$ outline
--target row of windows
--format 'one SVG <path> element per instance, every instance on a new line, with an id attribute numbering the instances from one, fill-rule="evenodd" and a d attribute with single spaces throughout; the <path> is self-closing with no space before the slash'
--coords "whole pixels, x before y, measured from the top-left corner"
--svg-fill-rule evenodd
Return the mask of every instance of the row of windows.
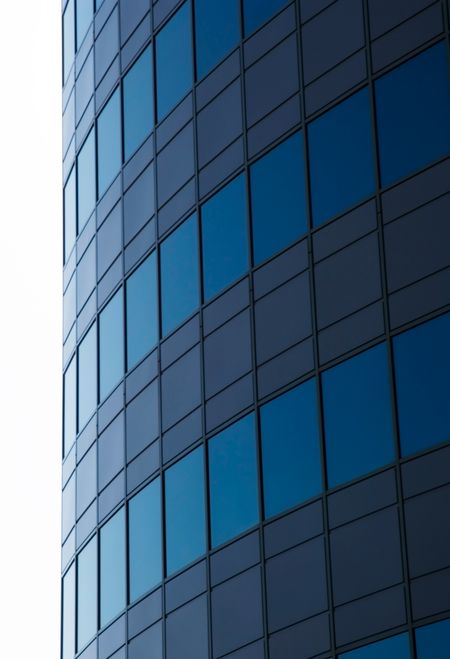
<path id="1" fill-rule="evenodd" d="M 386 186 L 446 154 L 450 149 L 450 98 L 446 46 L 443 41 L 375 81 L 376 125 L 381 183 Z M 119 88 L 114 92 L 83 145 L 65 187 L 64 196 L 65 220 L 65 258 L 69 255 L 76 238 L 94 209 L 96 198 L 101 196 L 120 171 L 123 158 L 127 159 L 150 133 L 153 127 L 152 54 L 149 46 L 123 79 L 122 95 Z M 312 225 L 317 226 L 375 193 L 376 185 L 370 91 L 365 88 L 310 123 L 306 133 L 308 151 Z M 259 263 L 303 234 L 308 228 L 303 136 L 301 131 L 251 166 L 250 179 L 254 264 Z M 247 213 L 245 193 L 236 182 L 232 192 L 230 187 L 204 206 L 204 213 L 214 217 L 215 233 L 225 223 L 239 233 L 233 236 L 223 228 L 222 235 L 231 251 L 230 260 L 243 262 L 237 275 L 247 268 L 245 217 Z M 175 91 L 174 76 L 180 75 L 181 65 L 176 67 L 176 75 L 171 71 L 169 53 L 173 47 L 172 36 L 166 45 L 168 52 L 157 67 L 170 95 Z M 183 7 L 171 22 L 183 15 Z"/>

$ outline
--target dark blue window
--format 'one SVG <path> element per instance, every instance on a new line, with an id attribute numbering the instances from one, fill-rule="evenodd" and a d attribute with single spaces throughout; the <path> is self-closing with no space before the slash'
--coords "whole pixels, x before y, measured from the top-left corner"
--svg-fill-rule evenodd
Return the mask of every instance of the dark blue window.
<path id="1" fill-rule="evenodd" d="M 187 220 L 162 243 L 161 250 L 161 295 L 162 317 L 162 332 L 164 336 L 189 316 L 199 305 L 200 300 L 199 291 L 198 250 L 198 237 L 197 218 L 194 214 Z"/>
<path id="2" fill-rule="evenodd" d="M 408 634 L 404 633 L 357 649 L 340 655 L 338 659 L 410 659 L 410 650 Z"/>
<path id="3" fill-rule="evenodd" d="M 249 34 L 266 21 L 279 10 L 287 4 L 288 0 L 243 0 L 244 4 L 244 19 L 245 35 Z"/>
<path id="4" fill-rule="evenodd" d="M 77 651 L 81 650 L 87 643 L 97 633 L 97 541 L 95 536 L 80 553 L 77 562 Z"/>
<path id="5" fill-rule="evenodd" d="M 128 370 L 137 364 L 156 343 L 158 339 L 158 316 L 157 285 L 156 254 L 154 251 L 127 280 L 126 285 L 127 344 L 127 364 Z"/>
<path id="6" fill-rule="evenodd" d="M 63 76 L 64 84 L 67 80 L 68 74 L 73 63 L 75 52 L 75 27 L 74 4 L 74 0 L 69 0 L 63 16 Z"/>
<path id="7" fill-rule="evenodd" d="M 250 173 L 254 263 L 258 264 L 299 238 L 307 229 L 305 182 L 305 175 L 303 155 L 303 133 L 297 133 L 251 166 Z"/>
<path id="8" fill-rule="evenodd" d="M 201 78 L 213 68 L 240 40 L 239 0 L 195 0 L 196 51 L 197 78 Z"/>
<path id="9" fill-rule="evenodd" d="M 442 42 L 400 66 L 384 76 L 375 83 L 379 152 L 382 185 L 387 185 L 422 167 L 446 154 L 450 151 L 450 96 L 446 44 Z"/>
<path id="10" fill-rule="evenodd" d="M 190 2 L 186 2 L 164 28 L 158 34 L 156 38 L 156 64 L 157 86 L 157 110 L 158 120 L 162 119 L 190 89 L 193 83 L 192 60 L 192 45 L 190 7 Z"/>
<path id="11" fill-rule="evenodd" d="M 124 351 L 123 320 L 123 299 L 122 288 L 114 296 L 101 313 L 99 321 L 99 370 L 100 392 L 100 400 L 102 400 L 108 395 L 123 376 L 124 370 Z"/>
<path id="12" fill-rule="evenodd" d="M 403 455 L 408 455 L 450 439 L 450 313 L 401 334 L 394 339 L 394 358 L 401 450 Z"/>
<path id="13" fill-rule="evenodd" d="M 119 89 L 117 89 L 112 96 L 99 116 L 97 124 L 98 156 L 98 194 L 100 198 L 119 172 L 121 165 L 121 122 L 120 99 Z"/>
<path id="14" fill-rule="evenodd" d="M 79 346 L 78 353 L 78 427 L 81 431 L 94 411 L 97 405 L 97 337 L 96 324 L 94 323 L 89 330 Z"/>
<path id="15" fill-rule="evenodd" d="M 76 168 L 73 167 L 64 189 L 64 261 L 66 262 L 70 254 L 75 243 L 76 235 Z"/>
<path id="16" fill-rule="evenodd" d="M 63 578 L 62 591 L 62 659 L 73 659 L 75 652 L 75 564 L 73 563 Z"/>
<path id="17" fill-rule="evenodd" d="M 76 37 L 77 49 L 79 48 L 85 36 L 89 26 L 92 21 L 94 8 L 93 7 L 93 0 L 76 0 Z"/>
<path id="18" fill-rule="evenodd" d="M 75 441 L 76 433 L 76 359 L 73 357 L 64 375 L 64 455 L 67 455 L 68 451 Z"/>
<path id="19" fill-rule="evenodd" d="M 94 208 L 96 200 L 96 166 L 95 143 L 95 132 L 92 128 L 79 153 L 77 160 L 77 179 L 78 201 L 78 217 L 77 230 L 79 234 L 90 216 Z"/>
<path id="20" fill-rule="evenodd" d="M 324 372 L 322 379 L 328 482 L 330 487 L 346 482 L 391 462 L 394 458 L 394 447 L 386 347 L 383 343 L 352 358 Z"/>
<path id="21" fill-rule="evenodd" d="M 266 518 L 276 514 L 320 493 L 322 488 L 321 462 L 318 426 L 318 415 L 315 380 L 311 380 L 263 406 L 260 411 L 265 514 Z"/>
<path id="22" fill-rule="evenodd" d="M 443 659 L 450 656 L 450 619 L 442 621 L 419 628 L 415 630 L 416 641 L 417 659 Z"/>
<path id="23" fill-rule="evenodd" d="M 142 54 L 124 78 L 123 85 L 124 129 L 124 158 L 128 159 L 152 131 L 154 122 L 153 111 L 153 87 L 152 64 L 152 54 L 149 46 Z"/>
<path id="24" fill-rule="evenodd" d="M 129 505 L 129 574 L 130 602 L 134 601 L 161 581 L 162 575 L 161 528 L 161 506 L 160 479 L 157 478 L 138 494 L 131 499 Z"/>
<path id="25" fill-rule="evenodd" d="M 204 298 L 208 300 L 243 274 L 248 270 L 247 209 L 245 191 L 245 177 L 241 174 L 204 204 L 201 209 Z"/>
<path id="26" fill-rule="evenodd" d="M 100 530 L 100 626 L 102 627 L 118 614 L 126 605 L 126 553 L 125 530 L 125 517 L 123 506 Z"/>
<path id="27" fill-rule="evenodd" d="M 254 415 L 250 414 L 212 438 L 208 443 L 209 461 L 210 509 L 212 547 L 218 546 L 259 522 L 258 485 L 256 458 L 255 423 Z"/>
<path id="28" fill-rule="evenodd" d="M 205 516 L 204 471 L 203 448 L 199 448 L 177 463 L 165 472 L 165 504 L 166 526 L 166 568 L 169 575 L 183 567 L 205 553 L 206 549 Z"/>
<path id="29" fill-rule="evenodd" d="M 375 185 L 371 117 L 368 90 L 364 89 L 359 92 L 326 113 L 310 124 L 308 131 L 312 208 L 314 225 L 318 225 L 335 215 L 342 212 L 374 192 Z"/>

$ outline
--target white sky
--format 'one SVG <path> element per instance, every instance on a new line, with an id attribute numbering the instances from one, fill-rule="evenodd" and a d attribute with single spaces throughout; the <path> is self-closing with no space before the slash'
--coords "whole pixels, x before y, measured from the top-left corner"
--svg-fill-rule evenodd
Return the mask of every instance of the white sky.
<path id="1" fill-rule="evenodd" d="M 61 336 L 61 169 L 60 152 L 61 130 L 60 0 L 0 0 L 0 280 L 1 317 L 0 322 L 0 466 L 0 609 L 1 657 L 7 659 L 59 659 L 59 627 L 60 445 L 61 410 L 60 399 Z"/>

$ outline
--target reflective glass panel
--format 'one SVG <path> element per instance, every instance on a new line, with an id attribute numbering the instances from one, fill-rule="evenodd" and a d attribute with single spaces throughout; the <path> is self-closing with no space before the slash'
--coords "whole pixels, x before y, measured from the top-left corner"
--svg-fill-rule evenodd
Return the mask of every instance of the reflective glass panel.
<path id="1" fill-rule="evenodd" d="M 346 482 L 391 462 L 394 458 L 394 444 L 386 347 L 383 343 L 352 358 L 324 372 L 322 376 L 322 384 L 328 481 L 330 488 Z"/>
<path id="2" fill-rule="evenodd" d="M 201 209 L 204 297 L 208 300 L 247 271 L 248 267 L 247 211 L 244 175 L 240 175 L 210 199 Z"/>
<path id="3" fill-rule="evenodd" d="M 100 400 L 104 399 L 121 379 L 124 373 L 124 338 L 123 297 L 122 288 L 114 296 L 101 313 L 99 323 L 99 368 L 100 390 Z"/>
<path id="4" fill-rule="evenodd" d="M 97 629 L 97 540 L 95 536 L 80 553 L 77 562 L 77 651 L 81 650 L 96 633 Z"/>
<path id="5" fill-rule="evenodd" d="M 339 659 L 411 659 L 408 633 L 405 633 L 371 644 L 343 654 L 339 654 Z"/>
<path id="6" fill-rule="evenodd" d="M 68 257 L 70 254 L 75 243 L 76 235 L 76 168 L 73 167 L 64 189 L 64 261 L 66 262 Z"/>
<path id="7" fill-rule="evenodd" d="M 162 243 L 160 255 L 161 261 L 161 295 L 162 317 L 162 331 L 164 335 L 171 331 L 199 307 L 200 300 L 199 289 L 198 239 L 197 218 L 194 214 L 187 220 Z"/>
<path id="8" fill-rule="evenodd" d="M 123 80 L 124 136 L 124 156 L 126 161 L 143 142 L 153 129 L 154 120 L 153 115 L 153 90 L 152 67 L 152 52 L 149 46 L 139 58 L 126 75 Z"/>
<path id="9" fill-rule="evenodd" d="M 76 436 L 76 359 L 73 357 L 64 375 L 64 455 L 66 455 L 73 444 Z"/>
<path id="10" fill-rule="evenodd" d="M 156 252 L 152 253 L 127 280 L 126 285 L 127 342 L 127 365 L 129 369 L 139 362 L 150 350 L 156 343 L 158 339 L 158 318 Z"/>
<path id="11" fill-rule="evenodd" d="M 138 494 L 130 500 L 129 507 L 129 566 L 130 602 L 134 601 L 161 581 L 162 577 L 161 528 L 161 504 L 160 479 L 157 478 Z"/>
<path id="12" fill-rule="evenodd" d="M 208 442 L 209 460 L 209 473 L 211 536 L 212 547 L 218 546 L 256 524 L 259 519 L 258 488 L 256 457 L 255 423 L 254 415 L 250 414 L 237 422 L 214 437 Z"/>
<path id="13" fill-rule="evenodd" d="M 266 21 L 279 10 L 286 5 L 289 0 L 243 0 L 244 10 L 244 21 L 245 35 L 249 34 Z"/>
<path id="14" fill-rule="evenodd" d="M 121 153 L 121 121 L 120 98 L 119 88 L 117 89 L 112 96 L 99 116 L 97 123 L 97 130 L 98 152 L 97 156 L 98 168 L 98 196 L 101 197 L 120 170 L 122 158 Z"/>
<path id="15" fill-rule="evenodd" d="M 78 353 L 78 427 L 81 431 L 97 406 L 97 339 L 96 324 L 94 323 L 79 346 Z"/>
<path id="16" fill-rule="evenodd" d="M 322 488 L 321 462 L 318 426 L 318 415 L 315 379 L 305 383 L 268 403 L 262 407 L 260 412 L 261 428 L 265 516 L 270 517 L 296 505 L 301 502 L 320 493 Z"/>
<path id="17" fill-rule="evenodd" d="M 416 641 L 417 659 L 443 659 L 450 656 L 450 618 L 439 622 L 421 627 L 415 630 Z"/>
<path id="18" fill-rule="evenodd" d="M 77 232 L 80 233 L 90 216 L 94 208 L 96 200 L 96 167 L 95 144 L 95 132 L 92 128 L 79 153 L 77 160 L 77 179 L 78 201 L 78 215 Z"/>
<path id="19" fill-rule="evenodd" d="M 422 167 L 446 154 L 450 151 L 450 94 L 446 44 L 441 42 L 395 69 L 375 82 L 377 124 L 381 175 L 382 184 L 387 185 Z"/>
<path id="20" fill-rule="evenodd" d="M 76 0 L 76 35 L 77 49 L 79 48 L 85 36 L 89 26 L 92 21 L 94 8 L 93 7 L 93 0 Z"/>
<path id="21" fill-rule="evenodd" d="M 375 186 L 374 174 L 375 170 L 372 137 L 372 129 L 368 90 L 366 88 L 355 94 L 314 121 L 309 125 L 308 133 L 310 168 L 310 182 L 312 202 L 313 224 L 318 225 L 333 216 L 342 212 L 374 192 Z"/>
<path id="22" fill-rule="evenodd" d="M 205 515 L 204 472 L 203 448 L 199 448 L 177 463 L 165 472 L 165 504 L 166 526 L 166 568 L 169 575 L 183 567 L 205 553 L 206 549 Z"/>
<path id="23" fill-rule="evenodd" d="M 68 74 L 73 63 L 75 52 L 75 27 L 74 4 L 74 0 L 69 0 L 63 18 L 63 76 L 64 84 L 67 80 Z"/>
<path id="24" fill-rule="evenodd" d="M 197 79 L 201 78 L 223 59 L 226 54 L 239 42 L 240 37 L 239 0 L 195 0 L 196 51 Z"/>
<path id="25" fill-rule="evenodd" d="M 125 530 L 125 519 L 124 508 L 122 508 L 100 529 L 100 626 L 102 627 L 118 614 L 126 606 L 126 553 Z"/>
<path id="26" fill-rule="evenodd" d="M 156 37 L 156 64 L 157 86 L 157 110 L 158 120 L 162 119 L 190 89 L 193 83 L 192 60 L 192 44 L 190 6 L 190 2 L 186 2 Z"/>
<path id="27" fill-rule="evenodd" d="M 73 659 L 75 652 L 75 564 L 73 563 L 63 578 L 62 593 L 63 602 L 62 613 L 62 659 Z"/>
<path id="28" fill-rule="evenodd" d="M 303 153 L 303 133 L 296 133 L 250 167 L 250 176 L 254 263 L 258 264 L 299 238 L 307 229 L 305 175 Z"/>
<path id="29" fill-rule="evenodd" d="M 450 314 L 446 314 L 401 334 L 393 339 L 395 373 L 401 449 L 403 455 L 408 455 L 450 439 L 450 346 L 449 342 L 450 332 Z"/>

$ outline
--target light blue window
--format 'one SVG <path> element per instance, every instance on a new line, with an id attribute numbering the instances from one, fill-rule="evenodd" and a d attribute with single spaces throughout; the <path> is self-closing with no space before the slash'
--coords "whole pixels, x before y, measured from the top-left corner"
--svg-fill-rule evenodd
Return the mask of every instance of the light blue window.
<path id="1" fill-rule="evenodd" d="M 286 5 L 289 0 L 243 0 L 244 8 L 244 21 L 245 35 L 249 34 L 270 18 L 283 7 Z"/>
<path id="2" fill-rule="evenodd" d="M 161 496 L 160 479 L 157 478 L 129 501 L 129 567 L 130 601 L 132 602 L 151 589 L 162 580 L 161 520 Z"/>
<path id="3" fill-rule="evenodd" d="M 77 564 L 77 651 L 80 651 L 97 632 L 97 539 L 95 535 L 94 537 L 78 555 Z"/>
<path id="4" fill-rule="evenodd" d="M 76 436 L 76 358 L 72 358 L 72 359 L 64 374 L 64 456 L 66 455 L 73 444 Z"/>
<path id="5" fill-rule="evenodd" d="M 168 575 L 180 569 L 205 553 L 206 549 L 205 516 L 204 471 L 203 448 L 199 448 L 168 469 L 165 473 L 165 504 L 166 526 L 166 567 Z"/>
<path id="6" fill-rule="evenodd" d="M 63 76 L 64 84 L 67 80 L 69 72 L 73 63 L 75 52 L 75 25 L 74 4 L 74 0 L 69 0 L 63 16 Z"/>
<path id="7" fill-rule="evenodd" d="M 251 166 L 250 171 L 253 247 L 254 264 L 258 264 L 298 239 L 307 229 L 305 174 L 303 154 L 303 133 L 296 133 Z"/>
<path id="8" fill-rule="evenodd" d="M 120 98 L 119 88 L 114 93 L 99 116 L 97 123 L 98 161 L 98 196 L 101 197 L 120 171 L 122 159 L 121 148 L 121 121 Z"/>
<path id="9" fill-rule="evenodd" d="M 100 529 L 100 627 L 104 626 L 124 609 L 126 605 L 126 553 L 125 530 L 125 519 L 124 508 L 122 508 Z"/>
<path id="10" fill-rule="evenodd" d="M 416 642 L 417 659 L 443 659 L 450 656 L 450 619 L 445 620 L 421 627 L 415 630 Z"/>
<path id="11" fill-rule="evenodd" d="M 442 42 L 408 61 L 376 81 L 375 85 L 378 138 L 382 185 L 388 185 L 412 172 L 445 155 L 450 151 L 450 98 L 447 44 Z"/>
<path id="12" fill-rule="evenodd" d="M 240 41 L 240 11 L 239 0 L 195 0 L 196 51 L 197 78 L 200 79 L 204 76 L 218 63 L 224 58 L 227 53 Z"/>
<path id="13" fill-rule="evenodd" d="M 158 339 L 158 316 L 156 256 L 156 252 L 152 253 L 127 280 L 126 285 L 127 342 L 127 365 L 129 369 L 138 363 L 150 350 L 156 343 Z"/>
<path id="14" fill-rule="evenodd" d="M 95 132 L 92 128 L 79 153 L 77 160 L 77 179 L 78 201 L 78 215 L 77 232 L 80 233 L 94 209 L 96 200 L 96 166 L 95 143 Z"/>
<path id="15" fill-rule="evenodd" d="M 76 0 L 76 35 L 77 51 L 83 41 L 89 26 L 91 24 L 93 17 L 93 0 Z"/>
<path id="16" fill-rule="evenodd" d="M 365 88 L 330 110 L 310 124 L 308 130 L 310 169 L 310 179 L 313 219 L 313 224 L 317 226 L 331 217 L 344 211 L 373 193 L 375 188 L 375 171 L 371 116 L 368 90 Z"/>
<path id="17" fill-rule="evenodd" d="M 256 459 L 255 417 L 251 413 L 214 437 L 208 442 L 209 460 L 210 513 L 212 547 L 216 547 L 258 523 L 259 519 L 258 486 Z"/>
<path id="18" fill-rule="evenodd" d="M 174 107 L 191 88 L 193 83 L 192 60 L 191 8 L 190 2 L 186 2 L 162 30 L 158 34 L 156 38 L 157 113 L 159 121 Z"/>
<path id="19" fill-rule="evenodd" d="M 203 276 L 204 296 L 207 301 L 246 272 L 249 266 L 247 220 L 247 210 L 244 175 L 240 175 L 221 190 L 202 206 L 201 213 L 203 265 Z"/>
<path id="20" fill-rule="evenodd" d="M 265 516 L 270 517 L 296 505 L 320 493 L 322 489 L 322 481 L 320 447 L 318 427 L 318 412 L 315 380 L 311 380 L 286 393 L 263 406 L 260 411 L 264 494 Z"/>
<path id="21" fill-rule="evenodd" d="M 75 652 L 75 568 L 75 564 L 73 563 L 63 578 L 62 591 L 62 659 L 73 659 Z"/>
<path id="22" fill-rule="evenodd" d="M 352 358 L 324 372 L 322 376 L 322 384 L 328 481 L 330 488 L 358 477 L 389 463 L 394 459 L 394 443 L 389 380 L 386 347 L 383 343 Z"/>
<path id="23" fill-rule="evenodd" d="M 401 449 L 403 455 L 409 455 L 450 439 L 450 314 L 446 314 L 395 337 L 393 343 L 396 387 Z"/>
<path id="24" fill-rule="evenodd" d="M 196 310 L 200 302 L 199 288 L 198 239 L 197 216 L 193 215 L 187 220 L 161 244 L 161 295 L 162 317 L 162 331 L 163 335 L 167 334 Z"/>
<path id="25" fill-rule="evenodd" d="M 411 659 L 408 633 L 404 633 L 357 649 L 340 655 L 338 659 Z"/>
<path id="26" fill-rule="evenodd" d="M 134 64 L 123 80 L 124 141 L 124 156 L 126 161 L 143 142 L 151 132 L 154 124 L 153 97 L 152 52 L 149 46 Z"/>
<path id="27" fill-rule="evenodd" d="M 64 188 L 64 261 L 66 262 L 70 254 L 75 243 L 76 235 L 76 169 L 74 166 Z"/>
<path id="28" fill-rule="evenodd" d="M 99 364 L 100 386 L 100 400 L 102 400 L 107 396 L 123 377 L 124 371 L 124 340 L 123 295 L 121 288 L 114 296 L 101 313 L 99 323 Z"/>
<path id="29" fill-rule="evenodd" d="M 96 323 L 94 323 L 89 330 L 80 345 L 78 351 L 78 427 L 81 431 L 94 411 L 97 405 L 97 338 Z"/>

